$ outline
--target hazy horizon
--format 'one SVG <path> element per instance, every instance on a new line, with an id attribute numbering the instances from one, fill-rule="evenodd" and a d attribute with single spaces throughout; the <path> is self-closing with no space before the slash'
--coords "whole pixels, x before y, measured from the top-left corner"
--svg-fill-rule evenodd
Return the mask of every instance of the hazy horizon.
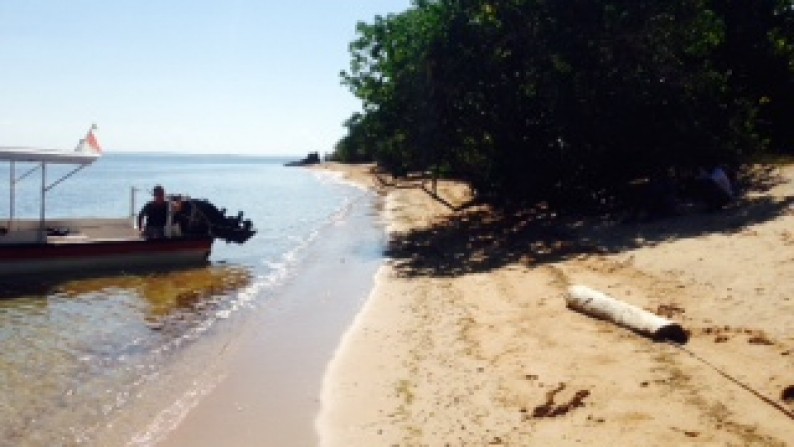
<path id="1" fill-rule="evenodd" d="M 410 0 L 347 0 L 332 3 L 316 1 L 298 6 L 272 1 L 234 0 L 220 4 L 206 0 L 122 3 L 81 0 L 66 3 L 49 0 L 8 0 L 0 3 L 0 15 L 5 19 L 0 38 L 0 141 L 0 145 L 72 149 L 92 123 L 97 123 L 99 141 L 108 152 L 226 153 L 304 157 L 309 152 L 327 153 L 344 133 L 343 121 L 361 106 L 340 82 L 339 72 L 349 67 L 348 45 L 355 37 L 355 24 L 359 21 L 371 22 L 374 16 L 403 11 L 410 6 Z"/>

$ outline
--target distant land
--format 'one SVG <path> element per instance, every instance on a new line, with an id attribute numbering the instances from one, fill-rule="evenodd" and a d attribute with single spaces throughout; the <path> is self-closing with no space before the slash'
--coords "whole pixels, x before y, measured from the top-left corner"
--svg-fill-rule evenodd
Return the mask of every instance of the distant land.
<path id="1" fill-rule="evenodd" d="M 285 163 L 285 166 L 303 166 L 317 164 L 321 162 L 321 159 L 318 152 L 310 152 L 303 160 L 293 161 Z"/>

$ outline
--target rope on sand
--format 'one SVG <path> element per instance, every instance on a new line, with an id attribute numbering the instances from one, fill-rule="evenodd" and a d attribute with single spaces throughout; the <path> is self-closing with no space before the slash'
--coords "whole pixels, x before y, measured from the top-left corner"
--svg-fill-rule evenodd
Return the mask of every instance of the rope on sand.
<path id="1" fill-rule="evenodd" d="M 709 367 L 728 380 L 733 383 L 749 392 L 762 401 L 776 409 L 792 420 L 794 420 L 794 414 L 786 408 L 777 402 L 762 394 L 758 391 L 750 386 L 742 382 L 736 378 L 708 361 L 691 350 L 682 345 L 674 343 L 669 343 L 671 344 L 694 358 Z"/>
<path id="2" fill-rule="evenodd" d="M 715 371 L 723 377 L 779 411 L 794 421 L 794 413 L 775 401 L 721 369 L 683 345 L 688 341 L 689 335 L 679 324 L 627 303 L 618 300 L 598 291 L 579 285 L 570 286 L 566 300 L 568 307 L 594 317 L 607 320 L 659 341 L 665 341 L 669 343 Z"/>

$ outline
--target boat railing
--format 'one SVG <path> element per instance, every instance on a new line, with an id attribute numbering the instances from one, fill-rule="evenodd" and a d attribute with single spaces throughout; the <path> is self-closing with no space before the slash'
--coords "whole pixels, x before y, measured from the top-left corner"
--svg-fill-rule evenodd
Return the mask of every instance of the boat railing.
<path id="1" fill-rule="evenodd" d="M 15 227 L 13 231 L 6 231 L 0 234 L 0 244 L 10 244 L 39 242 L 43 240 L 50 242 L 60 237 L 73 241 L 81 238 L 94 240 L 105 239 L 136 239 L 140 238 L 138 231 L 133 227 L 128 218 L 93 218 L 63 219 L 46 219 L 43 223 L 44 228 L 43 233 L 40 228 L 42 224 L 38 219 L 19 219 L 15 221 Z"/>

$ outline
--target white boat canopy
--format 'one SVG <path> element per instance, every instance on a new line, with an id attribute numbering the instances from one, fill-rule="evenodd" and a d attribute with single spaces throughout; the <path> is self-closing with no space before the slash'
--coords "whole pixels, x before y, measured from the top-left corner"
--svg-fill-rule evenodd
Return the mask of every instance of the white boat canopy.
<path id="1" fill-rule="evenodd" d="M 10 162 L 9 179 L 10 188 L 8 226 L 5 231 L 13 230 L 15 209 L 15 185 L 35 171 L 40 171 L 41 182 L 40 199 L 39 238 L 42 243 L 46 240 L 45 229 L 45 205 L 47 192 L 77 172 L 96 161 L 102 155 L 102 150 L 94 133 L 97 127 L 94 123 L 89 129 L 84 138 L 80 140 L 74 151 L 0 146 L 0 161 Z M 47 164 L 68 164 L 76 167 L 67 173 L 62 175 L 56 180 L 47 184 Z M 17 177 L 15 166 L 16 162 L 36 164 L 29 170 Z"/>
<path id="2" fill-rule="evenodd" d="M 83 152 L 48 149 L 40 149 L 20 147 L 0 147 L 0 161 L 31 162 L 39 162 L 57 164 L 88 165 L 97 160 L 102 155 L 94 152 Z"/>

